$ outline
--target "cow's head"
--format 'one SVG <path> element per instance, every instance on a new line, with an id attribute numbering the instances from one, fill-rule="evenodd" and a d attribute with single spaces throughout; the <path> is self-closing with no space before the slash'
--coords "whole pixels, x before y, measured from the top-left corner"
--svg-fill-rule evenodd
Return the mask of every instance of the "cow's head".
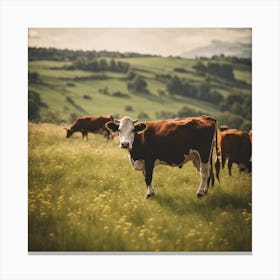
<path id="1" fill-rule="evenodd" d="M 66 128 L 64 128 L 66 131 L 66 138 L 69 138 L 73 133 L 70 129 Z"/>
<path id="2" fill-rule="evenodd" d="M 120 120 L 116 120 L 111 122 L 107 122 L 105 125 L 108 129 L 114 132 L 119 131 L 120 147 L 123 148 L 131 150 L 137 132 L 143 131 L 146 127 L 146 123 L 139 123 L 138 120 L 134 120 L 129 117 L 124 117 Z"/>

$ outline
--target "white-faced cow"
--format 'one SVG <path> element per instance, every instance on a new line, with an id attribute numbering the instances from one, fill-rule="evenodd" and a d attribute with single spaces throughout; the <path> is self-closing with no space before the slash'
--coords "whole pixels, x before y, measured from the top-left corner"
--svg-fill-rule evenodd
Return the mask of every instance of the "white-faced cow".
<path id="1" fill-rule="evenodd" d="M 143 171 L 145 179 L 147 190 L 145 197 L 148 198 L 154 195 L 154 191 L 152 184 L 153 168 L 158 164 L 163 164 L 173 166 L 182 167 L 187 161 L 191 161 L 201 176 L 200 186 L 197 192 L 197 197 L 201 197 L 207 193 L 211 179 L 214 185 L 214 179 L 212 165 L 212 153 L 216 137 L 217 129 L 216 120 L 207 116 L 188 118 L 177 120 L 168 120 L 145 122 L 139 122 L 128 117 L 124 117 L 120 121 L 108 122 L 106 125 L 108 129 L 119 132 L 120 144 L 120 148 L 128 149 L 129 153 L 129 159 L 133 169 Z"/>
<path id="2" fill-rule="evenodd" d="M 65 128 L 67 132 L 66 135 L 67 138 L 71 137 L 72 134 L 76 132 L 81 132 L 84 139 L 85 135 L 88 140 L 88 132 L 95 133 L 103 134 L 107 139 L 108 140 L 110 136 L 110 131 L 106 128 L 105 124 L 110 121 L 113 121 L 113 116 L 111 115 L 107 115 L 109 116 L 87 116 L 78 118 L 69 129 Z"/>
<path id="3" fill-rule="evenodd" d="M 221 160 L 222 164 L 222 168 L 224 168 L 225 163 L 228 158 L 228 167 L 229 175 L 231 176 L 232 163 L 238 164 L 239 171 L 245 171 L 251 172 L 252 164 L 250 160 L 251 156 L 252 149 L 252 145 L 249 133 L 235 129 L 229 129 L 218 133 L 218 149 L 217 156 L 215 164 L 216 172 L 216 176 L 219 180 L 220 162 Z"/>

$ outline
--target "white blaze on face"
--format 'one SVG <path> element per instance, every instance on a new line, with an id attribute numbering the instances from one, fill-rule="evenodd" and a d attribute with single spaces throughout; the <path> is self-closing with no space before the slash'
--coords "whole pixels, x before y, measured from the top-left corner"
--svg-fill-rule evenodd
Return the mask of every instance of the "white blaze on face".
<path id="1" fill-rule="evenodd" d="M 119 129 L 120 147 L 123 148 L 127 148 L 131 151 L 134 140 L 135 133 L 134 132 L 135 130 L 133 122 L 135 122 L 129 117 L 125 117 L 120 120 Z"/>

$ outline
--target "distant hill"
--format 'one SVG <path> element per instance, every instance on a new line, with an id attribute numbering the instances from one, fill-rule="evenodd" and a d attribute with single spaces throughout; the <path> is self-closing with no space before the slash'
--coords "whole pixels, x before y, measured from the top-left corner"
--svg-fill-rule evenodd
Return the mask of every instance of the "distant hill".
<path id="1" fill-rule="evenodd" d="M 190 51 L 182 53 L 180 56 L 184 58 L 206 57 L 211 57 L 214 55 L 218 55 L 223 54 L 226 56 L 234 56 L 242 58 L 251 58 L 252 54 L 252 51 L 251 44 L 242 43 L 240 42 L 234 43 L 221 41 L 217 40 L 213 40 L 210 45 L 198 48 L 196 48 Z"/>
<path id="2" fill-rule="evenodd" d="M 59 50 L 55 49 L 29 48 L 28 78 L 28 93 L 29 121 L 58 122 L 72 122 L 76 117 L 84 115 L 112 114 L 116 117 L 127 115 L 140 120 L 150 120 L 192 116 L 204 114 L 211 115 L 218 119 L 219 123 L 246 130 L 251 129 L 251 60 L 234 57 L 218 56 L 208 59 L 186 59 L 178 57 L 165 57 L 145 55 L 140 55 L 133 53 L 125 54 L 108 52 Z"/>

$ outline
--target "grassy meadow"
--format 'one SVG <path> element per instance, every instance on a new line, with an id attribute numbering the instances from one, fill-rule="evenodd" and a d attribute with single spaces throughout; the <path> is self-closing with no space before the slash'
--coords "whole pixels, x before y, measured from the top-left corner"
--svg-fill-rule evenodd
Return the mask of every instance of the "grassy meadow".
<path id="1" fill-rule="evenodd" d="M 221 171 L 221 184 L 217 183 L 209 191 L 208 195 L 198 200 L 195 195 L 199 185 L 200 176 L 190 162 L 181 169 L 164 166 L 157 166 L 154 171 L 153 185 L 155 189 L 155 196 L 148 200 L 143 199 L 146 191 L 142 173 L 133 170 L 128 161 L 127 151 L 119 149 L 117 139 L 106 142 L 103 136 L 90 134 L 88 141 L 82 139 L 78 133 L 69 139 L 65 139 L 65 132 L 62 125 L 29 123 L 28 175 L 28 251 L 129 251 L 137 251 L 162 252 L 167 251 L 186 252 L 201 251 L 205 252 L 226 251 L 252 251 L 252 233 L 251 176 L 244 173 L 240 175 L 236 166 L 233 167 L 233 176 L 230 178 L 226 169 Z"/>

